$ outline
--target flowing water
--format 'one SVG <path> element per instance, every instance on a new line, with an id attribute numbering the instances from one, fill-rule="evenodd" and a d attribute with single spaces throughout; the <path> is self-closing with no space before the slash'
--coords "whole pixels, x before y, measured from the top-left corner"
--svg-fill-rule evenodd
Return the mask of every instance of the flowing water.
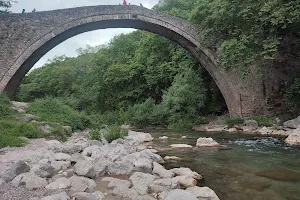
<path id="1" fill-rule="evenodd" d="M 198 182 L 199 186 L 207 186 L 213 189 L 222 200 L 300 200 L 300 149 L 285 147 L 282 139 L 267 137 L 258 137 L 254 136 L 228 133 L 215 133 L 187 132 L 183 133 L 165 132 L 157 130 L 147 130 L 156 138 L 152 147 L 156 148 L 161 156 L 177 156 L 184 159 L 180 161 L 167 161 L 165 168 L 184 167 L 188 167 L 202 175 L 204 179 Z M 211 137 L 221 144 L 227 146 L 228 150 L 222 150 L 198 148 L 186 149 L 171 149 L 167 146 L 171 144 L 189 144 L 195 146 L 198 137 Z M 156 139 L 162 135 L 166 135 L 170 138 L 166 140 Z M 188 137 L 186 139 L 181 139 L 182 134 Z"/>

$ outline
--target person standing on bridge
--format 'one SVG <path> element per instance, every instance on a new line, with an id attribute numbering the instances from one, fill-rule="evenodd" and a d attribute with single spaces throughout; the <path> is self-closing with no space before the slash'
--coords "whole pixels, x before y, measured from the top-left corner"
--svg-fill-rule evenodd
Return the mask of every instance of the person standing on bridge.
<path id="1" fill-rule="evenodd" d="M 22 9 L 22 14 L 26 13 L 25 12 L 25 9 Z"/>
<path id="2" fill-rule="evenodd" d="M 36 12 L 36 8 L 35 7 L 32 11 L 32 13 L 35 13 Z"/>
<path id="3" fill-rule="evenodd" d="M 123 0 L 123 5 L 127 5 L 127 1 L 125 0 Z"/>

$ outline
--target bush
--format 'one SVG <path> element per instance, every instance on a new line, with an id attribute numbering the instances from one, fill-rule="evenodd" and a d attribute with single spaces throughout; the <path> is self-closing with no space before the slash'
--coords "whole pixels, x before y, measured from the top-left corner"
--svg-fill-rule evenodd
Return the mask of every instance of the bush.
<path id="1" fill-rule="evenodd" d="M 2 148 L 8 146 L 16 146 L 18 147 L 27 144 L 26 141 L 23 140 L 18 137 L 34 138 L 38 138 L 44 136 L 39 130 L 37 125 L 30 123 L 24 122 L 20 122 L 9 120 L 1 120 L 0 123 L 0 128 L 1 132 L 0 137 L 0 148 Z"/>
<path id="2" fill-rule="evenodd" d="M 229 117 L 225 119 L 225 121 L 228 127 L 231 128 L 235 126 L 236 125 L 242 124 L 244 123 L 244 119 L 236 117 Z"/>
<path id="3" fill-rule="evenodd" d="M 8 98 L 5 94 L 1 93 L 0 94 L 0 119 L 3 119 L 8 117 L 12 115 L 13 113 L 13 111 L 12 111 L 10 102 Z"/>
<path id="4" fill-rule="evenodd" d="M 297 78 L 291 86 L 286 90 L 285 99 L 289 110 L 294 113 L 298 114 L 300 110 L 300 100 L 299 102 L 300 96 L 300 78 Z"/>
<path id="5" fill-rule="evenodd" d="M 273 126 L 274 120 L 274 118 L 270 118 L 261 116 L 255 116 L 257 117 L 252 117 L 250 118 L 256 121 L 257 121 L 258 125 L 260 126 L 264 126 L 269 127 Z"/>
<path id="6" fill-rule="evenodd" d="M 62 125 L 71 126 L 73 130 L 78 129 L 82 130 L 88 126 L 90 124 L 88 118 L 84 115 L 86 114 L 80 113 L 78 112 L 60 100 L 58 99 L 47 97 L 49 98 L 39 99 L 35 100 L 34 102 L 30 104 L 29 108 L 29 112 L 39 117 L 40 120 L 55 123 L 59 123 Z"/>
<path id="7" fill-rule="evenodd" d="M 97 129 L 92 130 L 90 135 L 90 139 L 95 140 L 101 140 L 105 139 L 109 143 L 115 140 L 120 138 L 124 138 L 128 134 L 128 130 L 124 129 L 123 130 L 120 126 L 114 125 L 112 126 L 108 126 L 102 129 L 101 130 Z"/>

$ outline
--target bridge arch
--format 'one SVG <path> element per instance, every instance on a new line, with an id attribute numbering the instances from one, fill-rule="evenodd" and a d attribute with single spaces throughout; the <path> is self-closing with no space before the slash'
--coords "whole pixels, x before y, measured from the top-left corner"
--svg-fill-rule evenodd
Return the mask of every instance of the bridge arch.
<path id="1" fill-rule="evenodd" d="M 231 83 L 226 72 L 217 66 L 217 60 L 213 54 L 207 49 L 203 48 L 198 41 L 196 28 L 190 22 L 136 6 L 91 6 L 89 7 L 83 7 L 26 14 L 13 14 L 0 16 L 0 33 L 4 36 L 0 37 L 0 92 L 4 91 L 11 95 L 13 94 L 25 75 L 40 58 L 57 45 L 69 38 L 82 33 L 99 29 L 114 28 L 133 28 L 147 31 L 161 35 L 177 43 L 194 55 L 201 64 L 210 74 L 215 81 L 224 97 L 228 108 L 231 115 L 241 115 L 240 99 L 237 85 Z"/>

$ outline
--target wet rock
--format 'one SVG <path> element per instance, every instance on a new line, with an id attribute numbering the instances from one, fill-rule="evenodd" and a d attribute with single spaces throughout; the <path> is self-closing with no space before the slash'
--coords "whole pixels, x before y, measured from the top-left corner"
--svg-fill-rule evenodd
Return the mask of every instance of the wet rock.
<path id="1" fill-rule="evenodd" d="M 173 144 L 169 146 L 172 148 L 193 148 L 193 146 L 185 144 Z"/>
<path id="2" fill-rule="evenodd" d="M 138 193 L 133 189 L 128 188 L 124 187 L 116 187 L 112 192 L 112 194 L 123 198 L 127 198 L 132 199 L 136 197 L 137 195 L 138 197 Z"/>
<path id="3" fill-rule="evenodd" d="M 183 167 L 179 168 L 174 168 L 169 171 L 171 171 L 177 176 L 182 176 L 191 177 L 195 179 L 202 179 L 202 176 L 196 172 L 195 172 L 188 168 L 184 168 Z"/>
<path id="4" fill-rule="evenodd" d="M 76 199 L 77 200 L 101 200 L 101 198 L 95 194 L 94 193 L 92 194 L 84 192 L 80 192 L 72 194 L 72 197 Z"/>
<path id="5" fill-rule="evenodd" d="M 169 138 L 166 136 L 161 136 L 163 137 L 159 137 L 159 139 L 164 140 Z"/>
<path id="6" fill-rule="evenodd" d="M 63 153 L 59 153 L 55 154 L 55 160 L 58 161 L 69 161 L 71 157 L 70 155 Z"/>
<path id="7" fill-rule="evenodd" d="M 159 193 L 165 191 L 167 191 L 173 189 L 179 188 L 179 183 L 174 181 L 170 178 L 165 178 L 163 179 L 158 179 L 154 181 L 150 186 L 149 184 L 149 191 L 155 193 Z"/>
<path id="8" fill-rule="evenodd" d="M 184 159 L 176 156 L 166 156 L 165 155 L 164 160 L 173 160 L 180 161 Z"/>
<path id="9" fill-rule="evenodd" d="M 297 118 L 284 122 L 283 125 L 285 128 L 290 128 L 295 129 L 299 128 L 300 122 L 300 116 L 297 117 Z"/>
<path id="10" fill-rule="evenodd" d="M 213 200 L 219 200 L 218 196 L 216 194 L 213 190 L 208 187 L 201 187 L 193 186 L 195 187 L 190 187 L 185 190 L 195 195 L 198 199 Z"/>
<path id="11" fill-rule="evenodd" d="M 96 175 L 95 168 L 94 170 L 93 163 L 91 161 L 85 160 L 81 160 L 79 161 L 75 164 L 73 169 L 75 174 L 82 176 L 88 177 L 90 178 L 94 178 Z"/>
<path id="12" fill-rule="evenodd" d="M 35 166 L 31 169 L 32 173 L 33 173 L 40 177 L 45 178 L 50 178 L 54 175 L 55 171 L 55 169 L 51 164 L 50 162 L 46 162 L 48 163 L 39 164 Z"/>
<path id="13" fill-rule="evenodd" d="M 168 170 L 167 170 L 161 165 L 156 162 L 153 162 L 153 174 L 157 175 L 163 178 L 170 178 L 174 176 L 174 173 L 172 171 Z"/>
<path id="14" fill-rule="evenodd" d="M 30 171 L 30 168 L 28 164 L 23 161 L 18 161 L 14 163 L 13 164 L 11 167 L 1 178 L 7 182 L 11 181 L 12 180 L 17 176 L 20 174 L 25 173 Z"/>
<path id="15" fill-rule="evenodd" d="M 139 172 L 135 172 L 129 179 L 132 183 L 133 185 L 132 189 L 136 190 L 140 195 L 146 195 L 148 192 L 148 188 L 153 182 L 156 178 L 156 177 L 150 174 L 143 173 Z"/>
<path id="16" fill-rule="evenodd" d="M 134 170 L 134 166 L 132 164 L 122 161 L 118 161 L 114 163 L 112 163 L 110 164 L 107 169 L 107 173 L 113 175 L 128 175 Z"/>
<path id="17" fill-rule="evenodd" d="M 165 199 L 166 200 L 198 200 L 196 196 L 193 194 L 187 191 L 179 189 L 175 189 L 177 190 L 173 190 L 168 193 Z"/>
<path id="18" fill-rule="evenodd" d="M 197 142 L 196 146 L 199 147 L 218 147 L 220 146 L 214 139 L 210 138 L 199 138 L 197 141 Z"/>
<path id="19" fill-rule="evenodd" d="M 264 171 L 259 171 L 255 173 L 255 175 L 267 178 L 274 180 L 283 181 L 292 182 L 296 182 L 300 180 L 300 174 L 291 171 L 275 170 L 262 170 Z"/>
<path id="20" fill-rule="evenodd" d="M 237 132 L 238 131 L 237 128 L 231 128 L 227 129 L 227 132 Z"/>
<path id="21" fill-rule="evenodd" d="M 95 192 L 96 184 L 94 180 L 84 177 L 76 176 L 72 176 L 69 180 L 71 184 L 71 188 L 70 191 L 75 192 L 86 192 L 91 193 Z"/>
<path id="22" fill-rule="evenodd" d="M 24 173 L 19 175 L 12 180 L 12 185 L 16 187 L 24 185 L 27 189 L 32 190 L 42 188 L 49 184 L 48 183 L 46 179 L 42 178 L 30 173 Z"/>
<path id="23" fill-rule="evenodd" d="M 296 146 L 300 146 L 300 128 L 295 129 L 285 140 L 285 143 L 289 145 Z"/>
<path id="24" fill-rule="evenodd" d="M 60 178 L 55 181 L 46 186 L 46 189 L 52 189 L 50 190 L 61 189 L 65 189 L 70 187 L 71 185 L 70 181 L 68 180 L 70 179 L 64 178 Z"/>
<path id="25" fill-rule="evenodd" d="M 186 139 L 188 137 L 186 136 L 182 136 L 181 139 Z"/>
<path id="26" fill-rule="evenodd" d="M 70 200 L 70 197 L 68 196 L 66 192 L 61 192 L 61 193 L 45 197 L 41 198 L 41 200 Z"/>
<path id="27" fill-rule="evenodd" d="M 177 177 L 172 178 L 173 183 L 179 183 L 180 186 L 184 188 L 196 186 L 197 182 L 194 178 L 190 177 L 182 176 L 175 176 Z"/>

